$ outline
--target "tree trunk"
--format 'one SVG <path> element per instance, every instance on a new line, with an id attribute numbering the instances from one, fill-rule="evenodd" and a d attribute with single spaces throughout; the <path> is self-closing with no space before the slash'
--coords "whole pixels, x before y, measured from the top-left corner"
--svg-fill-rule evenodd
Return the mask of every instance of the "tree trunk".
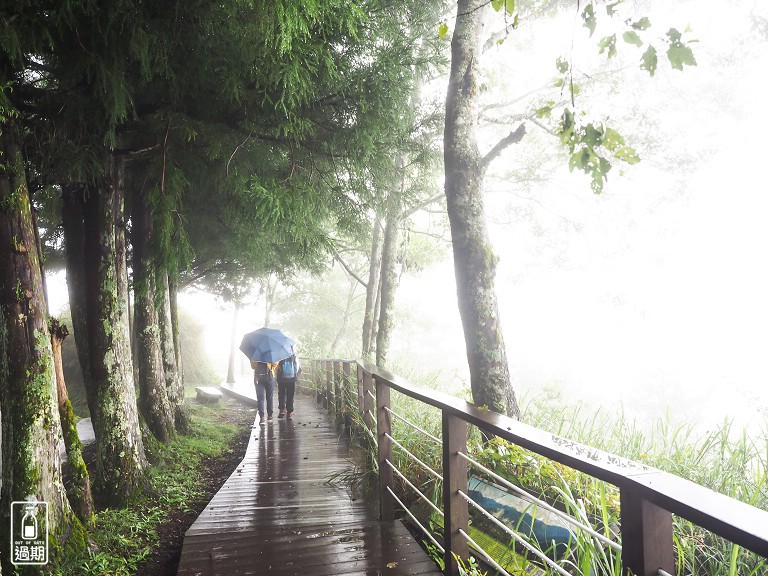
<path id="1" fill-rule="evenodd" d="M 381 367 L 386 367 L 386 358 L 388 353 L 391 334 L 394 323 L 394 299 L 398 281 L 397 266 L 397 240 L 400 209 L 399 196 L 391 193 L 388 202 L 381 260 L 380 303 L 379 320 L 376 341 L 376 364 Z"/>
<path id="2" fill-rule="evenodd" d="M 92 485 L 95 498 L 106 505 L 113 506 L 124 504 L 143 487 L 146 462 L 136 403 L 128 322 L 128 297 L 124 229 L 124 191 L 122 179 L 122 166 L 110 156 L 107 163 L 107 181 L 99 190 L 65 187 L 63 210 L 63 224 L 66 248 L 68 285 L 77 345 L 95 437 L 97 456 Z"/>
<path id="3" fill-rule="evenodd" d="M 189 415 L 184 404 L 184 388 L 183 373 L 181 369 L 180 352 L 178 333 L 178 323 L 175 319 L 178 313 L 174 310 L 176 306 L 176 297 L 171 292 L 175 289 L 166 271 L 162 276 L 163 284 L 164 305 L 160 318 L 161 339 L 164 369 L 169 398 L 174 418 L 174 427 L 176 431 L 184 433 L 189 430 Z"/>
<path id="4" fill-rule="evenodd" d="M 93 500 L 91 492 L 89 475 L 82 454 L 82 445 L 77 430 L 76 422 L 71 403 L 68 397 L 62 362 L 62 343 L 69 333 L 67 327 L 59 324 L 58 320 L 50 319 L 50 330 L 55 371 L 58 405 L 68 465 L 70 473 L 70 479 L 65 485 L 69 501 L 73 510 L 83 524 L 87 526 L 91 525 L 93 521 Z"/>
<path id="5" fill-rule="evenodd" d="M 237 345 L 236 338 L 237 321 L 240 305 L 239 301 L 236 300 L 233 302 L 234 306 L 231 329 L 230 348 L 230 352 L 229 356 L 227 378 L 226 382 L 230 384 L 235 384 L 234 366 L 235 362 L 236 346 Z"/>
<path id="6" fill-rule="evenodd" d="M 366 288 L 366 299 L 364 319 L 362 330 L 362 355 L 364 359 L 371 359 L 375 357 L 375 352 L 372 347 L 375 341 L 375 322 L 380 273 L 381 263 L 381 252 L 382 248 L 381 227 L 376 216 L 373 223 L 373 233 L 368 282 Z"/>
<path id="7" fill-rule="evenodd" d="M 458 302 L 465 338 L 474 403 L 519 419 L 519 410 L 511 384 L 505 346 L 499 319 L 494 283 L 497 259 L 489 242 L 485 222 L 483 187 L 485 167 L 477 145 L 479 48 L 487 0 L 459 0 L 452 42 L 451 69 L 447 96 L 444 139 L 445 187 L 453 247 Z"/>
<path id="8" fill-rule="evenodd" d="M 139 382 L 139 410 L 150 430 L 158 441 L 165 443 L 175 435 L 174 412 L 170 403 L 164 368 L 160 325 L 157 302 L 157 291 L 156 272 L 150 261 L 148 245 L 152 232 L 152 216 L 150 207 L 140 191 L 136 191 L 133 198 L 132 241 L 133 253 L 134 301 L 134 328 L 137 340 L 137 347 Z"/>
<path id="9" fill-rule="evenodd" d="M 62 444 L 60 421 L 54 393 L 54 370 L 41 271 L 28 191 L 14 127 L 5 119 L 0 136 L 0 150 L 4 168 L 0 177 L 0 412 L 2 416 L 2 488 L 0 492 L 0 547 L 4 571 L 9 574 L 16 573 L 10 562 L 10 524 L 11 502 L 33 497 L 48 504 L 48 532 L 54 541 L 62 542 L 76 529 L 82 530 L 82 526 L 72 512 L 62 481 L 60 449 Z"/>

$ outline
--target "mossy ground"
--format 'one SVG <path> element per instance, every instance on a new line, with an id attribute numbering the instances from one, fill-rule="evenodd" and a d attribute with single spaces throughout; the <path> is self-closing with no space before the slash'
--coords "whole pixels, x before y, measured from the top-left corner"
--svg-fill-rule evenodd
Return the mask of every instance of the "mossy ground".
<path id="1" fill-rule="evenodd" d="M 175 576 L 185 532 L 243 458 L 255 415 L 253 410 L 227 398 L 214 405 L 199 404 L 192 398 L 187 399 L 193 423 L 189 434 L 179 436 L 162 449 L 162 454 L 149 470 L 152 493 L 140 498 L 125 510 L 97 510 L 96 525 L 90 536 L 94 550 L 89 554 L 68 559 L 52 572 L 61 576 L 111 573 L 126 576 Z M 87 466 L 93 466 L 93 446 L 85 446 L 84 453 Z"/>

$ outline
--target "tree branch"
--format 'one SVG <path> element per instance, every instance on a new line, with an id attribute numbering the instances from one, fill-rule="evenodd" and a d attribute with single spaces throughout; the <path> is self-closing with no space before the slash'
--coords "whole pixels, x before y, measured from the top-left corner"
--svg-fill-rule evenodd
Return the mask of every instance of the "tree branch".
<path id="1" fill-rule="evenodd" d="M 356 280 L 364 287 L 367 289 L 367 283 L 364 281 L 344 262 L 335 248 L 332 248 L 333 255 L 335 260 L 341 265 L 348 274 Z"/>
<path id="2" fill-rule="evenodd" d="M 400 214 L 399 219 L 404 219 L 410 216 L 416 212 L 437 201 L 444 198 L 445 194 L 441 191 L 440 193 L 419 204 L 416 205 L 405 210 Z"/>
<path id="3" fill-rule="evenodd" d="M 525 123 L 523 123 L 495 145 L 481 161 L 481 168 L 485 171 L 493 160 L 500 155 L 502 151 L 511 145 L 520 142 L 526 133 Z"/>

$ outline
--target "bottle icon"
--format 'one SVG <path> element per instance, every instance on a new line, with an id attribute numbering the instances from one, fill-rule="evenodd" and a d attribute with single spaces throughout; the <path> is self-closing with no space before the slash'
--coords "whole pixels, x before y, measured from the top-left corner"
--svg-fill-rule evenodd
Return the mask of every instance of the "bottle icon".
<path id="1" fill-rule="evenodd" d="M 23 540 L 33 540 L 37 538 L 38 532 L 38 521 L 35 512 L 35 505 L 31 504 L 24 506 L 25 513 L 21 521 L 22 533 L 21 535 Z"/>

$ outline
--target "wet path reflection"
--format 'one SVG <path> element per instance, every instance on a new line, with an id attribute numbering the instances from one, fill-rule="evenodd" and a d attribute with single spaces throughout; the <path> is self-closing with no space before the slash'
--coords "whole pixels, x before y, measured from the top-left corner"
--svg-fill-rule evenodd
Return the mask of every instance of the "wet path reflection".
<path id="1" fill-rule="evenodd" d="M 403 574 L 442 574 L 399 522 L 379 522 L 369 506 L 361 499 L 352 499 L 343 487 L 324 483 L 329 476 L 348 467 L 349 446 L 344 436 L 339 435 L 326 412 L 317 407 L 313 397 L 297 394 L 295 416 L 292 420 L 276 419 L 272 425 L 254 427 L 244 459 L 186 534 L 178 574 L 182 576 L 242 576 L 268 573 L 305 576 L 347 574 L 385 574 L 395 576 Z"/>

